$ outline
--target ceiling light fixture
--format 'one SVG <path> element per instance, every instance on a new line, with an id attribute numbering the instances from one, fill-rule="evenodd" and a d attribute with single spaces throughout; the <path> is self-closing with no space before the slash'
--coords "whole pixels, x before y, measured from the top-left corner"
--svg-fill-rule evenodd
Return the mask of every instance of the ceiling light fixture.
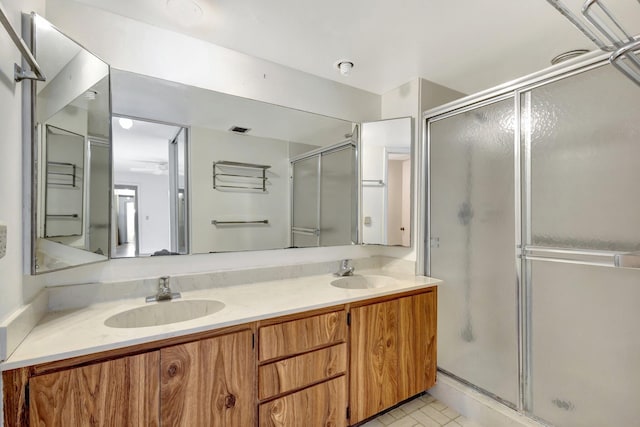
<path id="1" fill-rule="evenodd" d="M 345 76 L 349 76 L 355 64 L 351 61 L 342 60 L 337 63 L 336 66 L 339 70 L 342 75 Z"/>
<path id="2" fill-rule="evenodd" d="M 119 121 L 119 124 L 123 129 L 128 130 L 133 126 L 133 122 L 131 119 L 127 118 L 119 118 L 118 123 Z"/>

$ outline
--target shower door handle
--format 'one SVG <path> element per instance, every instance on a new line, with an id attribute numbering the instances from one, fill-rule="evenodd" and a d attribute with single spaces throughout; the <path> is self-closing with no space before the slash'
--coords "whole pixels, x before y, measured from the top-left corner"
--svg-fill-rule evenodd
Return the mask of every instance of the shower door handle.
<path id="1" fill-rule="evenodd" d="M 624 268 L 631 268 L 640 269 L 640 252 L 632 252 L 630 253 L 623 253 L 614 255 L 614 263 L 615 267 Z"/>

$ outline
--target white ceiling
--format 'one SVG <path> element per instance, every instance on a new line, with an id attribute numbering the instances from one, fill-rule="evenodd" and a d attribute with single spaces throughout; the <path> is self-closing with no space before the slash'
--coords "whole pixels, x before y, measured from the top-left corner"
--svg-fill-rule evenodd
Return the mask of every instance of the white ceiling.
<path id="1" fill-rule="evenodd" d="M 321 146 L 334 144 L 345 139 L 345 134 L 351 131 L 351 122 L 244 98 L 119 70 L 112 69 L 111 79 L 112 89 L 112 107 L 114 114 L 151 119 L 188 126 L 203 127 L 227 132 L 233 125 L 252 129 L 246 135 Z"/>
<path id="2" fill-rule="evenodd" d="M 133 120 L 133 126 L 127 130 L 120 126 L 118 118 L 114 117 L 112 125 L 113 157 L 114 170 L 116 174 L 123 173 L 167 174 L 169 157 L 169 141 L 177 135 L 180 127 L 137 120 Z"/>
<path id="3" fill-rule="evenodd" d="M 84 3 L 157 26 L 176 31 L 238 51 L 379 94 L 394 88 L 416 77 L 421 77 L 466 93 L 479 91 L 547 67 L 551 58 L 570 49 L 596 47 L 544 0 L 399 0 L 109 0 L 78 0 Z M 640 32 L 640 8 L 636 0 L 609 0 L 605 3 L 616 13 L 634 34 Z M 342 77 L 333 66 L 339 59 L 348 59 L 356 64 L 350 77 Z M 565 0 L 566 4 L 577 14 L 584 0 Z M 198 8 L 203 12 L 199 17 L 191 12 Z"/>

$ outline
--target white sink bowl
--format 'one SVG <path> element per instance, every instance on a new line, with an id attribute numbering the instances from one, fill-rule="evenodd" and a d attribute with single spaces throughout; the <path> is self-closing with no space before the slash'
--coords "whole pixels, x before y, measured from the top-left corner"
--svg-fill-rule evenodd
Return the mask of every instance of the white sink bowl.
<path id="1" fill-rule="evenodd" d="M 128 310 L 114 315 L 105 320 L 104 324 L 109 327 L 116 328 L 136 328 L 156 326 L 169 324 L 186 321 L 210 315 L 218 312 L 224 308 L 225 304 L 219 301 L 213 300 L 181 300 L 179 301 L 172 301 L 158 302 Z"/>
<path id="2" fill-rule="evenodd" d="M 391 277 L 375 275 L 352 275 L 333 280 L 330 284 L 335 287 L 346 289 L 372 289 L 385 287 L 393 284 L 397 281 Z"/>

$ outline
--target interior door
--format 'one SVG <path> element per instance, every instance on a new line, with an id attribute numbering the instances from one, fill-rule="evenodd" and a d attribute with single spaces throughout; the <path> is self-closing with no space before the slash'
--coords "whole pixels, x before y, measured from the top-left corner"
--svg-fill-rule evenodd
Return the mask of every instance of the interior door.
<path id="1" fill-rule="evenodd" d="M 522 99 L 523 144 L 528 155 L 531 180 L 526 189 L 527 212 L 525 248 L 530 292 L 531 374 L 530 392 L 532 400 L 530 409 L 533 414 L 557 426 L 637 425 L 640 375 L 640 337 L 637 328 L 640 323 L 640 270 L 626 267 L 640 266 L 640 257 L 626 254 L 640 251 L 640 194 L 637 185 L 640 180 L 640 99 L 637 87 L 611 67 L 606 66 L 548 84 L 524 93 Z"/>

